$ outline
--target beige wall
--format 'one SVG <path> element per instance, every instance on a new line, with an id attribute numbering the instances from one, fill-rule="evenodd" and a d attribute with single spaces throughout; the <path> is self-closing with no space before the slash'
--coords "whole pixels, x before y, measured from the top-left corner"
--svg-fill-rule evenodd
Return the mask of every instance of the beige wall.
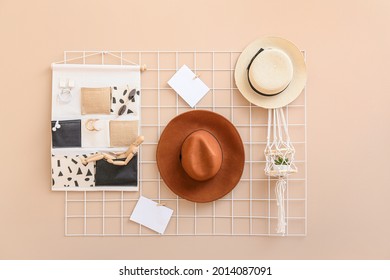
<path id="1" fill-rule="evenodd" d="M 306 0 L 286 1 L 208 1 L 204 0 L 128 1 L 56 1 L 44 0 L 28 1 L 0 0 L 0 20 L 1 142 L 2 150 L 0 196 L 0 259 L 84 259 L 141 258 L 298 259 L 378 259 L 390 259 L 390 210 L 389 157 L 390 129 L 389 88 L 390 37 L 389 33 L 390 1 L 384 0 L 366 1 L 312 1 Z M 307 86 L 308 138 L 308 236 L 303 238 L 225 237 L 166 237 L 136 238 L 130 237 L 64 238 L 64 194 L 49 192 L 50 169 L 48 154 L 50 147 L 48 124 L 50 117 L 50 92 L 51 80 L 50 63 L 61 59 L 64 50 L 98 49 L 123 50 L 241 50 L 251 41 L 262 35 L 276 35 L 288 38 L 307 51 L 309 77 Z"/>

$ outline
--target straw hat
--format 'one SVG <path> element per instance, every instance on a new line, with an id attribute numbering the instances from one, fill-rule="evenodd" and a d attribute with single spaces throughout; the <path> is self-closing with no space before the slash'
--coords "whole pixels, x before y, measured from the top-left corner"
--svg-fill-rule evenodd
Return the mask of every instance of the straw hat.
<path id="1" fill-rule="evenodd" d="M 243 171 L 245 157 L 243 144 L 240 136 L 233 124 L 225 118 L 218 114 L 213 112 L 200 110 L 194 110 L 182 114 L 171 120 L 162 133 L 157 148 L 156 156 L 158 168 L 162 178 L 166 184 L 174 193 L 183 198 L 195 202 L 210 202 L 219 199 L 228 193 L 236 186 L 240 179 Z"/>
<path id="2" fill-rule="evenodd" d="M 244 49 L 237 61 L 235 71 L 235 81 L 238 88 L 245 98 L 252 103 L 263 108 L 277 108 L 285 106 L 295 100 L 300 94 L 305 87 L 307 75 L 304 58 L 300 50 L 291 42 L 285 39 L 277 37 L 264 37 L 254 41 Z"/>

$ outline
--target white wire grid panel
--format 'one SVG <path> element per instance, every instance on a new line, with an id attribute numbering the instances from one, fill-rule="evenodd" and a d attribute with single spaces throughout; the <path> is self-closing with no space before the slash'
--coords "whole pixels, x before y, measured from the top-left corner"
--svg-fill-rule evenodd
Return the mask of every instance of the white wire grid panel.
<path id="1" fill-rule="evenodd" d="M 146 64 L 148 70 L 141 75 L 141 132 L 145 139 L 140 151 L 140 192 L 109 191 L 89 192 L 65 192 L 65 236 L 155 236 L 159 234 L 128 219 L 140 195 L 162 203 L 175 211 L 164 235 L 276 236 L 281 236 L 276 232 L 277 222 L 277 207 L 275 193 L 275 179 L 268 177 L 264 174 L 265 159 L 264 154 L 267 131 L 267 110 L 251 104 L 243 98 L 234 83 L 234 67 L 240 52 L 236 51 L 76 51 L 66 51 L 64 55 L 65 63 L 102 64 L 126 64 L 131 61 L 141 65 Z M 175 116 L 192 109 L 168 86 L 167 81 L 185 63 L 210 87 L 210 92 L 200 101 L 195 109 L 209 110 L 221 114 L 231 121 L 239 131 L 245 147 L 245 168 L 240 182 L 231 193 L 216 201 L 209 203 L 193 203 L 176 196 L 162 181 L 156 165 L 155 154 L 159 137 L 168 122 Z M 306 125 L 306 91 L 304 90 L 299 98 L 285 108 L 285 112 L 290 135 L 296 150 L 296 162 L 299 172 L 288 177 L 285 201 L 287 224 L 285 236 L 307 236 L 307 174 Z"/>

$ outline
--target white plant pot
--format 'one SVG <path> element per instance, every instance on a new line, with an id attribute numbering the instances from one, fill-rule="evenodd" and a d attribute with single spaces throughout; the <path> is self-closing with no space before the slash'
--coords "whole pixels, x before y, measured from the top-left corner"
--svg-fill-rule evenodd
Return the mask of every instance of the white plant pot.
<path id="1" fill-rule="evenodd" d="M 274 163 L 273 170 L 278 171 L 289 171 L 291 169 L 290 165 L 275 165 Z"/>

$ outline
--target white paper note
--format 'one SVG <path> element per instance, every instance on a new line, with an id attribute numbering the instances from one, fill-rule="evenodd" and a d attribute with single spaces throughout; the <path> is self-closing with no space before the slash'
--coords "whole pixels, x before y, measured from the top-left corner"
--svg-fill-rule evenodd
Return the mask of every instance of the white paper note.
<path id="1" fill-rule="evenodd" d="M 136 222 L 157 232 L 163 234 L 168 224 L 173 213 L 173 210 L 164 206 L 162 206 L 150 199 L 140 196 L 140 197 L 131 215 L 130 220 Z"/>
<path id="2" fill-rule="evenodd" d="M 193 108 L 206 94 L 209 90 L 208 86 L 198 77 L 196 77 L 195 73 L 190 70 L 188 66 L 183 65 L 173 76 L 167 83 Z"/>

